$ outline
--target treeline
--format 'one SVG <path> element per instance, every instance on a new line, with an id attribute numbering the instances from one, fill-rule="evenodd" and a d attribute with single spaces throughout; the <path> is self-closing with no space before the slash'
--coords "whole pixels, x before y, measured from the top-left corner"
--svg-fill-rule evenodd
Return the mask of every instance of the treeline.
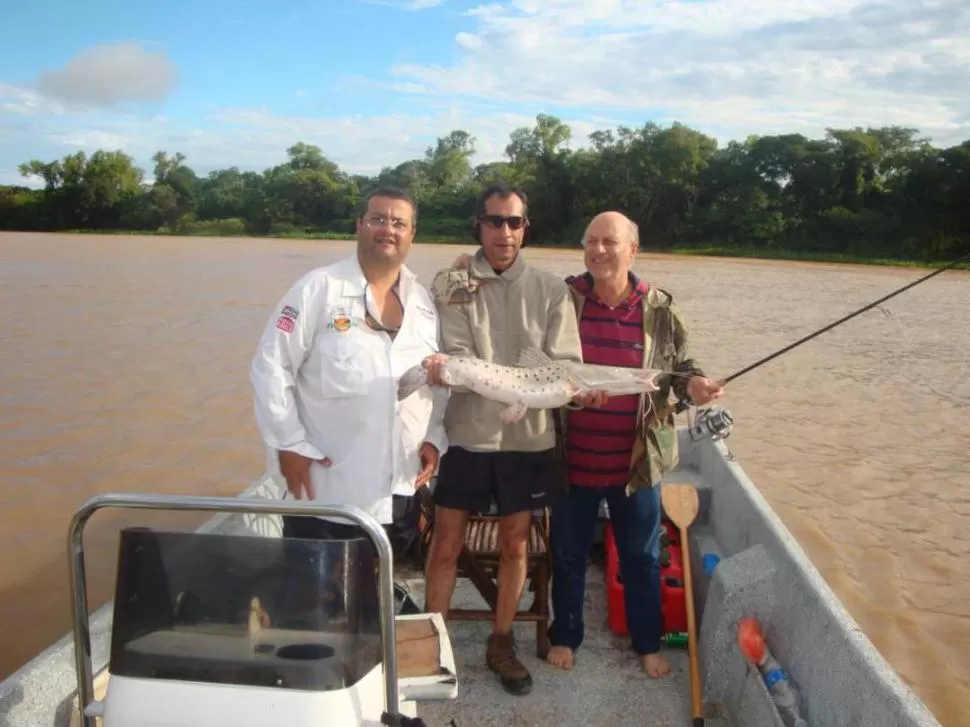
<path id="1" fill-rule="evenodd" d="M 644 246 L 655 248 L 697 246 L 777 252 L 824 253 L 919 260 L 943 260 L 970 251 L 970 141 L 945 149 L 936 148 L 910 128 L 831 129 L 819 140 L 796 134 L 754 137 L 719 148 L 715 139 L 678 123 L 666 128 L 654 124 L 592 133 L 589 148 L 570 150 L 571 128 L 553 116 L 539 115 L 534 126 L 512 131 L 503 161 L 472 167 L 476 139 L 459 129 L 440 139 L 420 158 L 405 161 L 372 177 L 345 173 L 317 147 L 299 142 L 288 149 L 286 162 L 260 172 L 229 168 L 198 176 L 182 154 L 156 153 L 151 178 L 121 151 L 78 152 L 56 162 L 33 160 L 19 166 L 23 175 L 43 178 L 43 189 L 0 185 L 0 230 L 116 230 L 228 235 L 287 235 L 350 236 L 361 198 L 379 184 L 407 187 L 420 203 L 419 240 L 468 240 L 475 194 L 496 178 L 522 185 L 529 194 L 533 241 L 551 244 L 576 244 L 589 217 L 605 209 L 621 209 L 639 223 Z"/>

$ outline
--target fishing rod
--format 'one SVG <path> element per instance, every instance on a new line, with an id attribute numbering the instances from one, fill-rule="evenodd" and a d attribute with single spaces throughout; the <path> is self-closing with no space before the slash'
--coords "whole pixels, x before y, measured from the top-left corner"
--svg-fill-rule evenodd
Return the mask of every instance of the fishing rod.
<path id="1" fill-rule="evenodd" d="M 820 329 L 734 373 L 719 382 L 722 386 L 759 367 L 779 356 L 846 322 L 854 317 L 875 307 L 895 296 L 933 277 L 962 263 L 970 260 L 970 253 L 963 256 L 904 286 Z M 663 411 L 664 418 L 671 413 L 680 413 L 688 409 L 691 404 L 681 401 Z"/>

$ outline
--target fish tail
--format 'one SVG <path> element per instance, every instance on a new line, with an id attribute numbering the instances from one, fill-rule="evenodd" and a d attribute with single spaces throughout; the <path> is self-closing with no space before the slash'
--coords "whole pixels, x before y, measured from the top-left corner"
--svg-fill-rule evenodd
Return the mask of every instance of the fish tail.
<path id="1" fill-rule="evenodd" d="M 420 364 L 412 367 L 403 373 L 398 382 L 397 395 L 398 400 L 404 400 L 422 387 L 428 385 L 428 380 L 427 369 Z"/>

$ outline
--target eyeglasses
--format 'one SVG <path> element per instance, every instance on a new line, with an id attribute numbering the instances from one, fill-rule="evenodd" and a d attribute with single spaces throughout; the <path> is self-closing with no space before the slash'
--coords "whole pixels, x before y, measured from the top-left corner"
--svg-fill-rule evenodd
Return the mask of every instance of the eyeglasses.
<path id="1" fill-rule="evenodd" d="M 364 223 L 369 229 L 376 230 L 389 225 L 394 231 L 401 232 L 407 231 L 410 227 L 410 221 L 400 218 L 392 218 L 382 215 L 372 215 L 364 219 Z"/>
<path id="2" fill-rule="evenodd" d="M 511 230 L 518 230 L 527 225 L 528 221 L 526 217 L 522 216 L 506 216 L 491 214 L 481 215 L 479 219 L 491 228 L 499 229 L 506 223 Z"/>

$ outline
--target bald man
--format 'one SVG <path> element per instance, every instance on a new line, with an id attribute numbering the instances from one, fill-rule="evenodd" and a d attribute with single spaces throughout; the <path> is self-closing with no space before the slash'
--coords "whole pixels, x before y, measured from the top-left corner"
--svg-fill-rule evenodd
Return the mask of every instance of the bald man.
<path id="1" fill-rule="evenodd" d="M 611 211 L 598 214 L 588 225 L 582 241 L 587 272 L 567 279 L 579 322 L 583 359 L 585 363 L 662 369 L 684 375 L 660 378 L 660 390 L 649 395 L 620 396 L 608 400 L 600 394 L 588 408 L 569 408 L 564 412 L 565 454 L 570 485 L 568 494 L 552 504 L 551 537 L 553 556 L 552 608 L 555 618 L 550 627 L 551 649 L 546 659 L 557 668 L 571 669 L 584 635 L 583 608 L 587 562 L 601 502 L 606 499 L 617 544 L 631 642 L 649 676 L 656 679 L 670 673 L 670 664 L 659 651 L 664 630 L 660 596 L 659 542 L 661 525 L 660 480 L 678 461 L 673 415 L 657 422 L 655 413 L 666 406 L 670 394 L 700 406 L 724 394 L 719 384 L 709 380 L 688 353 L 686 325 L 668 293 L 641 280 L 631 271 L 639 246 L 638 226 L 623 214 Z"/>

